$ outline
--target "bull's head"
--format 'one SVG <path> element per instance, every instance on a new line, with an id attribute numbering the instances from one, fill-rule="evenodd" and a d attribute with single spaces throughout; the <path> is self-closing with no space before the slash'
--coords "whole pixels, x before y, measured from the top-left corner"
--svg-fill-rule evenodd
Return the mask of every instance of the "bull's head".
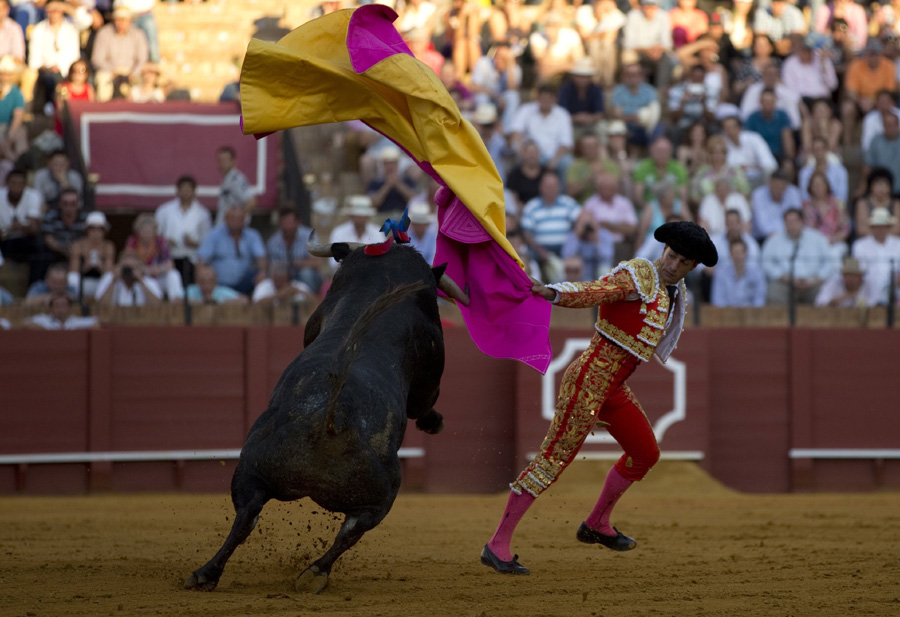
<path id="1" fill-rule="evenodd" d="M 366 246 L 362 243 L 342 242 L 324 245 L 313 242 L 313 231 L 307 241 L 307 249 L 310 254 L 318 257 L 333 258 L 340 262 L 353 251 Z M 469 302 L 469 296 L 444 272 L 446 264 L 432 268 L 439 289 L 449 297 L 467 306 Z"/>

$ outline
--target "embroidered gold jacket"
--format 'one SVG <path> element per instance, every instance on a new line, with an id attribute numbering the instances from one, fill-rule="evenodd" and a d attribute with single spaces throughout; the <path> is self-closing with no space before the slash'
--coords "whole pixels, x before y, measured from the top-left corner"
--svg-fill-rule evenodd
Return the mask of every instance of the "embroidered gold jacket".
<path id="1" fill-rule="evenodd" d="M 555 304 L 571 308 L 600 307 L 595 328 L 599 334 L 614 342 L 644 361 L 649 361 L 654 353 L 663 361 L 667 360 L 676 345 L 683 327 L 685 308 L 685 289 L 683 280 L 677 284 L 674 296 L 674 305 L 670 311 L 670 301 L 665 286 L 660 284 L 656 267 L 646 259 L 637 258 L 619 264 L 607 275 L 596 281 L 579 283 L 565 282 L 546 286 L 559 292 Z"/>

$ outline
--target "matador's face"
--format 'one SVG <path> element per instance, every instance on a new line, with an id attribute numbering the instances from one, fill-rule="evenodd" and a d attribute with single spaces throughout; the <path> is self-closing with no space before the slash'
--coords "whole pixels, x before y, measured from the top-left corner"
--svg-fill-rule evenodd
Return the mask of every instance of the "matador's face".
<path id="1" fill-rule="evenodd" d="M 687 258 L 674 251 L 667 245 L 664 249 L 662 257 L 660 258 L 659 269 L 660 282 L 666 286 L 675 284 L 681 280 L 692 270 L 697 266 L 697 260 Z"/>

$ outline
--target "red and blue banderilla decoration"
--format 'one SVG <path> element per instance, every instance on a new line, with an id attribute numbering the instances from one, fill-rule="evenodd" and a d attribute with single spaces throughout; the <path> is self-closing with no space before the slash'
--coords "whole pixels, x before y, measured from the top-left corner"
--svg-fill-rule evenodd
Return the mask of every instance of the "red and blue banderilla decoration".
<path id="1" fill-rule="evenodd" d="M 375 256 L 384 254 L 388 251 L 395 241 L 401 244 L 411 242 L 407 232 L 410 223 L 410 219 L 408 215 L 408 210 L 404 210 L 402 218 L 398 221 L 388 218 L 379 230 L 386 234 L 390 234 L 383 243 L 367 245 L 364 249 L 365 254 Z"/>

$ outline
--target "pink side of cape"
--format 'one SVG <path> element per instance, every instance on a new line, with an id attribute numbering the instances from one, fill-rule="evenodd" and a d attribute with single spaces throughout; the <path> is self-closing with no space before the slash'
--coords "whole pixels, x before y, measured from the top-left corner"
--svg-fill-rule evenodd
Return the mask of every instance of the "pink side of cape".
<path id="1" fill-rule="evenodd" d="M 435 259 L 435 264 L 448 263 L 446 273 L 461 286 L 468 287 L 470 306 L 459 306 L 472 340 L 482 352 L 492 357 L 516 359 L 545 374 L 551 360 L 549 337 L 550 303 L 531 294 L 531 280 L 518 264 L 484 232 L 473 215 L 448 189 L 442 187 L 437 194 L 439 229 Z M 486 239 L 479 238 L 476 228 L 481 229 Z"/>
<path id="2" fill-rule="evenodd" d="M 411 157 L 427 173 L 442 185 L 436 196 L 439 230 L 434 264 L 448 263 L 446 273 L 461 287 L 468 290 L 471 301 L 469 306 L 458 305 L 472 339 L 481 352 L 493 357 L 517 359 L 543 373 L 547 370 L 552 356 L 549 341 L 549 325 L 551 305 L 530 293 L 531 281 L 519 265 L 490 236 L 471 213 L 447 187 L 428 161 L 419 161 Z M 384 5 L 368 5 L 355 11 L 348 26 L 347 44 L 352 66 L 357 73 L 362 73 L 384 59 L 398 53 L 412 54 L 393 24 L 397 14 Z M 396 144 L 408 153 L 402 144 Z"/>

